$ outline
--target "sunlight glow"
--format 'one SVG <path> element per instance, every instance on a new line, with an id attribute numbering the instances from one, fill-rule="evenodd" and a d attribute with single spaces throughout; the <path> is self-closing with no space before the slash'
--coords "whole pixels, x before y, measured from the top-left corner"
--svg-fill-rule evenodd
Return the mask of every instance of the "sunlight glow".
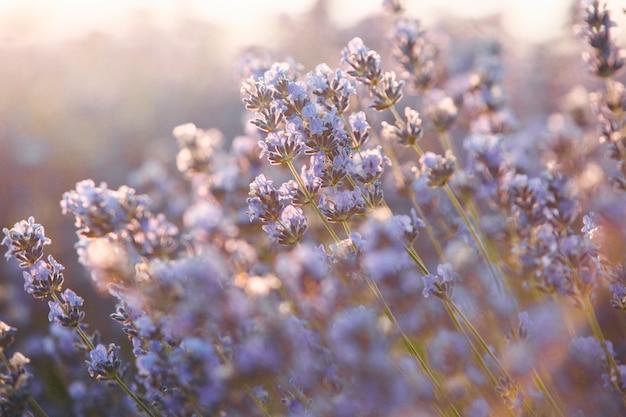
<path id="1" fill-rule="evenodd" d="M 277 13 L 291 15 L 304 13 L 315 4 L 315 0 L 270 0 L 258 1 L 240 0 L 218 1 L 182 0 L 177 2 L 161 0 L 113 0 L 105 2 L 86 2 L 79 0 L 63 0 L 56 2 L 41 0 L 0 1 L 0 42 L 36 42 L 74 39 L 90 32 L 101 32 L 114 35 L 124 35 L 132 26 L 138 17 L 160 27 L 172 27 L 187 18 L 215 23 L 226 28 L 239 44 L 262 41 L 272 32 L 270 22 Z M 429 22 L 437 16 L 456 16 L 470 18 L 479 18 L 502 11 L 504 25 L 518 38 L 533 41 L 545 39 L 561 31 L 566 23 L 569 0 L 555 0 L 548 2 L 537 0 L 521 2 L 514 0 L 422 0 L 424 1 L 406 1 L 408 14 Z M 364 17 L 375 13 L 381 9 L 382 0 L 334 0 L 328 2 L 331 16 L 334 22 L 344 27 L 352 25 Z"/>

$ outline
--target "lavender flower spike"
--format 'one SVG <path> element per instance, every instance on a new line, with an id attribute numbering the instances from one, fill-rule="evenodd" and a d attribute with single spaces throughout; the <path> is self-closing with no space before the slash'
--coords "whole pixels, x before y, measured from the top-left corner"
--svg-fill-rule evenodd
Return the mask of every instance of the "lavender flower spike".
<path id="1" fill-rule="evenodd" d="M 16 223 L 12 229 L 3 228 L 4 237 L 1 243 L 7 246 L 8 249 L 4 256 L 8 259 L 14 258 L 20 261 L 20 268 L 26 268 L 36 263 L 43 255 L 43 247 L 51 242 L 49 238 L 45 237 L 44 228 L 41 224 L 35 223 L 34 217 L 30 216 L 27 221 L 23 220 Z"/>

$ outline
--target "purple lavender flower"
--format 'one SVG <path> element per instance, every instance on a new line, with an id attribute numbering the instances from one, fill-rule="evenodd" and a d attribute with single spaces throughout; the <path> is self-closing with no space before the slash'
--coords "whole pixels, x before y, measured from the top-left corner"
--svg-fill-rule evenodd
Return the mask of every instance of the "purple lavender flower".
<path id="1" fill-rule="evenodd" d="M 382 78 L 382 71 L 380 65 L 380 55 L 376 52 L 369 49 L 363 42 L 361 38 L 355 36 L 342 51 L 342 63 L 346 63 L 351 68 L 348 73 L 364 83 L 376 87 Z"/>
<path id="2" fill-rule="evenodd" d="M 450 150 L 446 150 L 445 158 L 431 152 L 427 152 L 421 156 L 419 161 L 421 166 L 422 175 L 425 175 L 428 179 L 428 185 L 431 187 L 441 187 L 445 185 L 454 172 L 456 164 L 456 159 Z"/>
<path id="3" fill-rule="evenodd" d="M 375 109 L 381 111 L 389 108 L 393 106 L 403 98 L 402 89 L 404 85 L 404 80 L 396 81 L 396 76 L 394 72 L 385 72 L 383 75 L 378 88 L 373 88 L 372 93 L 374 97 L 374 100 L 371 106 Z"/>
<path id="4" fill-rule="evenodd" d="M 31 397 L 31 391 L 32 375 L 27 371 L 25 367 L 31 360 L 19 352 L 15 352 L 8 361 L 5 358 L 3 361 L 7 368 L 6 373 L 0 374 L 0 415 L 10 417 L 20 417 L 29 413 L 26 409 L 28 401 Z"/>
<path id="5" fill-rule="evenodd" d="M 389 38 L 392 48 L 392 56 L 401 65 L 403 78 L 410 80 L 413 88 L 419 91 L 423 91 L 429 88 L 433 83 L 435 79 L 435 60 L 439 52 L 434 43 L 426 41 L 425 32 L 420 26 L 420 22 L 413 19 L 398 19 Z"/>
<path id="6" fill-rule="evenodd" d="M 443 299 L 449 299 L 452 295 L 455 283 L 461 279 L 458 274 L 452 270 L 452 266 L 447 263 L 445 264 L 441 264 L 437 266 L 437 275 L 428 274 L 423 277 L 424 284 L 424 288 L 422 293 L 425 298 L 432 296 Z"/>
<path id="7" fill-rule="evenodd" d="M 598 341 L 594 336 L 588 336 L 586 337 L 580 337 L 573 340 L 570 345 L 570 351 L 576 360 L 588 365 L 597 367 L 599 365 L 603 367 L 606 365 L 608 359 L 600 341 Z M 615 356 L 615 354 L 611 341 L 606 342 L 608 351 L 611 356 Z"/>
<path id="8" fill-rule="evenodd" d="M 67 289 L 62 293 L 60 294 L 60 298 L 48 302 L 50 310 L 48 317 L 50 322 L 54 321 L 65 327 L 77 327 L 84 318 L 85 314 L 80 308 L 83 304 L 83 298 L 79 297 L 71 289 Z"/>
<path id="9" fill-rule="evenodd" d="M 281 211 L 279 218 L 275 221 L 268 221 L 262 228 L 269 236 L 271 240 L 283 245 L 293 245 L 299 242 L 302 238 L 308 226 L 308 221 L 301 208 L 295 206 L 290 204 L 284 207 Z"/>
<path id="10" fill-rule="evenodd" d="M 63 214 L 72 213 L 76 219 L 75 225 L 79 233 L 88 237 L 101 237 L 118 230 L 140 211 L 144 209 L 146 201 L 143 197 L 137 198 L 132 190 L 127 187 L 122 187 L 117 191 L 110 190 L 104 182 L 98 188 L 92 180 L 85 180 L 76 184 L 76 190 L 64 193 L 61 203 Z"/>
<path id="11" fill-rule="evenodd" d="M 424 228 L 425 224 L 423 220 L 418 217 L 416 210 L 412 208 L 409 216 L 403 215 L 397 215 L 393 217 L 393 218 L 397 224 L 398 230 L 397 236 L 402 235 L 408 244 L 412 244 L 416 240 L 419 235 L 419 228 Z"/>
<path id="12" fill-rule="evenodd" d="M 588 64 L 590 71 L 599 77 L 604 78 L 608 78 L 613 76 L 624 66 L 626 53 L 623 49 L 617 47 L 611 28 L 617 26 L 611 18 L 605 3 L 601 9 L 600 1 L 587 1 L 582 3 L 582 20 L 583 24 L 579 26 L 579 36 L 586 39 L 593 50 L 593 54 L 587 53 L 583 54 L 583 59 Z"/>
<path id="13" fill-rule="evenodd" d="M 356 93 L 356 90 L 344 73 L 341 69 L 332 70 L 325 64 L 319 64 L 314 71 L 307 74 L 307 81 L 312 93 L 318 97 L 317 103 L 321 105 L 327 110 L 331 110 L 336 109 L 339 115 L 346 111 L 348 107 L 350 97 Z"/>
<path id="14" fill-rule="evenodd" d="M 121 361 L 117 356 L 117 352 L 120 348 L 116 344 L 111 344 L 107 347 L 99 343 L 89 354 L 90 360 L 85 361 L 88 366 L 88 373 L 97 380 L 110 380 L 118 377 L 118 372 L 121 366 Z"/>
<path id="15" fill-rule="evenodd" d="M 322 153 L 328 156 L 335 155 L 350 144 L 350 138 L 344 129 L 343 122 L 339 116 L 333 111 L 313 117 L 308 120 L 308 132 L 304 140 L 306 147 L 305 154 L 312 155 Z"/>
<path id="16" fill-rule="evenodd" d="M 459 115 L 459 110 L 453 99 L 442 91 L 443 90 L 429 90 L 427 97 L 429 103 L 425 111 L 428 117 L 433 123 L 436 129 L 441 132 L 447 131 Z"/>
<path id="17" fill-rule="evenodd" d="M 12 344 L 14 340 L 14 336 L 17 331 L 17 329 L 8 325 L 4 321 L 0 321 L 0 351 L 4 350 L 4 349 Z"/>
<path id="18" fill-rule="evenodd" d="M 411 146 L 416 144 L 423 135 L 422 121 L 418 112 L 410 107 L 405 107 L 404 112 L 404 120 L 401 122 L 397 122 L 393 125 L 386 122 L 382 123 L 383 130 L 382 133 L 385 138 L 393 139 L 404 145 Z"/>
<path id="19" fill-rule="evenodd" d="M 349 119 L 349 123 L 354 142 L 353 146 L 356 148 L 360 148 L 361 146 L 365 144 L 369 137 L 370 126 L 367 120 L 366 116 L 364 112 L 360 111 L 355 113 L 350 114 Z"/>
<path id="20" fill-rule="evenodd" d="M 353 190 L 339 191 L 332 194 L 322 194 L 319 204 L 320 211 L 332 222 L 340 222 L 348 220 L 355 215 L 364 213 L 366 211 L 365 202 L 362 196 L 360 188 L 357 187 Z"/>
<path id="21" fill-rule="evenodd" d="M 26 268 L 36 263 L 43 255 L 43 246 L 50 244 L 50 240 L 45 235 L 43 226 L 36 223 L 32 216 L 26 221 L 22 220 L 14 225 L 12 229 L 3 228 L 4 237 L 1 244 L 8 246 L 5 255 L 6 260 L 13 258 L 20 261 L 19 268 Z"/>
<path id="22" fill-rule="evenodd" d="M 293 160 L 302 152 L 304 145 L 297 135 L 289 135 L 282 131 L 277 131 L 275 132 L 270 132 L 263 141 L 259 141 L 259 145 L 261 148 L 260 158 L 267 157 L 268 161 L 273 165 L 280 165 Z"/>
<path id="23" fill-rule="evenodd" d="M 60 291 L 64 280 L 63 274 L 64 266 L 59 264 L 50 254 L 46 261 L 40 260 L 23 272 L 24 284 L 24 290 L 36 298 L 42 299 L 49 296 L 56 291 Z"/>
<path id="24" fill-rule="evenodd" d="M 274 186 L 272 181 L 267 179 L 262 173 L 250 184 L 250 190 L 249 197 L 246 201 L 248 204 L 248 214 L 251 221 L 255 219 L 260 219 L 264 221 L 275 221 L 279 218 L 282 205 L 282 194 Z"/>
<path id="25" fill-rule="evenodd" d="M 210 162 L 216 148 L 220 146 L 223 138 L 220 132 L 216 129 L 205 130 L 199 129 L 192 123 L 188 123 L 174 128 L 173 134 L 179 144 L 180 150 L 176 158 L 177 167 L 180 172 L 190 175 L 206 173 Z"/>
<path id="26" fill-rule="evenodd" d="M 354 155 L 352 159 L 352 166 L 351 173 L 355 178 L 364 183 L 371 183 L 381 178 L 385 166 L 391 166 L 391 161 L 384 154 L 380 145 L 375 148 L 366 150 Z"/>

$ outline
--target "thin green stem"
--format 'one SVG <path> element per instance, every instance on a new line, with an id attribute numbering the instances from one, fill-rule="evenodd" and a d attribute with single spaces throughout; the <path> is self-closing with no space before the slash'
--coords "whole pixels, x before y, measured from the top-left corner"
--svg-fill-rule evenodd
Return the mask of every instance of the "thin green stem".
<path id="1" fill-rule="evenodd" d="M 465 337 L 475 357 L 487 375 L 494 386 L 498 386 L 498 381 L 489 368 L 484 359 L 473 343 L 465 328 L 466 327 L 485 353 L 494 361 L 502 375 L 512 381 L 514 381 L 481 336 L 471 322 L 451 299 L 444 299 L 443 301 L 447 311 L 455 326 Z M 525 396 L 523 403 L 524 408 L 532 415 L 536 415 Z M 512 409 L 507 407 L 507 410 L 510 415 L 515 415 Z M 458 321 L 457 316 L 461 318 L 465 326 Z"/>
<path id="2" fill-rule="evenodd" d="M 402 329 L 399 323 L 395 317 L 390 307 L 381 293 L 375 282 L 365 279 L 366 283 L 372 292 L 384 309 L 386 315 L 393 324 L 397 327 L 401 337 L 402 342 L 408 352 L 416 361 L 422 370 L 431 381 L 432 381 L 436 398 L 442 401 L 446 400 L 445 390 L 437 374 L 430 366 L 427 361 L 413 343 L 406 333 Z M 454 405 L 450 403 L 451 404 L 447 404 L 455 415 L 459 415 Z"/>
<path id="3" fill-rule="evenodd" d="M 0 359 L 6 368 L 9 370 L 11 369 L 11 365 L 6 356 L 3 349 L 0 349 Z"/>
<path id="4" fill-rule="evenodd" d="M 408 245 L 403 242 L 404 247 L 408 254 L 420 269 L 424 275 L 428 275 L 429 271 L 422 259 L 414 249 L 414 248 Z"/>
<path id="5" fill-rule="evenodd" d="M 495 265 L 477 232 L 474 226 L 470 221 L 465 213 L 465 211 L 449 185 L 445 184 L 443 187 L 456 210 L 469 230 L 489 268 L 489 269 L 501 295 L 504 291 L 504 285 L 501 277 Z"/>
<path id="6" fill-rule="evenodd" d="M 479 249 L 488 266 L 500 294 L 503 294 L 504 290 L 504 284 L 501 275 L 497 269 L 494 262 L 485 247 L 474 226 L 466 215 L 465 210 L 455 195 L 450 186 L 446 183 L 443 187 L 450 200 L 466 226 Z M 424 151 L 418 144 L 414 144 L 413 147 L 420 156 L 424 155 Z"/>
<path id="7" fill-rule="evenodd" d="M 114 376 L 114 380 L 123 391 L 150 417 L 155 417 L 151 410 L 134 394 L 120 377 L 117 373 Z M 158 415 L 161 416 L 161 413 L 157 410 Z"/>
<path id="8" fill-rule="evenodd" d="M 28 401 L 30 405 L 37 413 L 38 414 L 43 417 L 49 417 L 45 410 L 41 407 L 39 403 L 31 396 L 32 397 L 29 397 Z"/>
<path id="9" fill-rule="evenodd" d="M 561 417 L 566 417 L 562 410 L 560 406 L 556 400 L 552 395 L 550 391 L 546 385 L 543 381 L 537 370 L 533 369 L 532 374 L 533 380 L 535 384 L 543 394 L 546 399 L 550 405 L 557 414 L 557 415 Z"/>
<path id="10" fill-rule="evenodd" d="M 269 413 L 269 412 L 265 406 L 256 396 L 248 386 L 246 386 L 246 393 L 250 399 L 254 402 L 258 409 L 261 411 L 264 416 L 268 417 L 272 417 L 271 413 Z"/>
<path id="11" fill-rule="evenodd" d="M 509 376 L 507 372 L 497 357 L 489 346 L 485 341 L 469 319 L 452 300 L 446 302 L 448 302 L 454 313 L 460 317 L 462 321 L 479 344 L 483 350 L 494 362 L 505 376 Z"/>
<path id="12" fill-rule="evenodd" d="M 583 309 L 593 333 L 595 337 L 600 343 L 605 354 L 609 370 L 609 379 L 617 391 L 621 393 L 622 401 L 626 404 L 626 399 L 625 394 L 621 387 L 620 380 L 620 370 L 613 356 L 608 347 L 608 343 L 604 335 L 596 316 L 595 311 L 588 295 L 583 298 Z"/>

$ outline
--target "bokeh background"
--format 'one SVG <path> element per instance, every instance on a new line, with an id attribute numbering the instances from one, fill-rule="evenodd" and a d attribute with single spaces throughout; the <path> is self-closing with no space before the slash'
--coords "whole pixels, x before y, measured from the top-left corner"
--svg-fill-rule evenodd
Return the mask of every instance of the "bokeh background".
<path id="1" fill-rule="evenodd" d="M 173 127 L 190 121 L 202 128 L 219 128 L 227 140 L 243 133 L 244 113 L 239 94 L 238 61 L 248 50 L 264 51 L 276 61 L 291 57 L 309 70 L 322 61 L 333 67 L 339 66 L 340 51 L 354 35 L 362 37 L 367 45 L 385 55 L 385 35 L 391 27 L 392 17 L 383 13 L 380 0 L 147 1 L 72 1 L 0 0 L 0 227 L 10 227 L 16 222 L 31 215 L 44 225 L 53 243 L 48 252 L 65 265 L 68 285 L 95 302 L 85 303 L 88 317 L 107 317 L 113 310 L 110 300 L 91 289 L 88 275 L 75 261 L 73 219 L 62 215 L 59 205 L 62 193 L 73 188 L 76 182 L 87 178 L 107 182 L 111 188 L 137 181 L 136 170 L 152 159 L 173 166 L 177 146 L 171 136 Z M 593 83 L 585 76 L 580 59 L 581 45 L 573 38 L 573 0 L 530 1 L 510 0 L 408 0 L 407 16 L 420 18 L 427 29 L 445 33 L 446 60 L 453 73 L 471 66 L 474 52 L 497 40 L 504 50 L 506 91 L 522 125 L 543 127 L 549 114 L 560 109 L 572 86 Z M 21 277 L 13 263 L 0 262 L 0 318 L 27 334 L 35 321 L 45 326 L 46 306 L 23 294 Z M 624 22 L 619 1 L 612 1 L 617 21 Z"/>

